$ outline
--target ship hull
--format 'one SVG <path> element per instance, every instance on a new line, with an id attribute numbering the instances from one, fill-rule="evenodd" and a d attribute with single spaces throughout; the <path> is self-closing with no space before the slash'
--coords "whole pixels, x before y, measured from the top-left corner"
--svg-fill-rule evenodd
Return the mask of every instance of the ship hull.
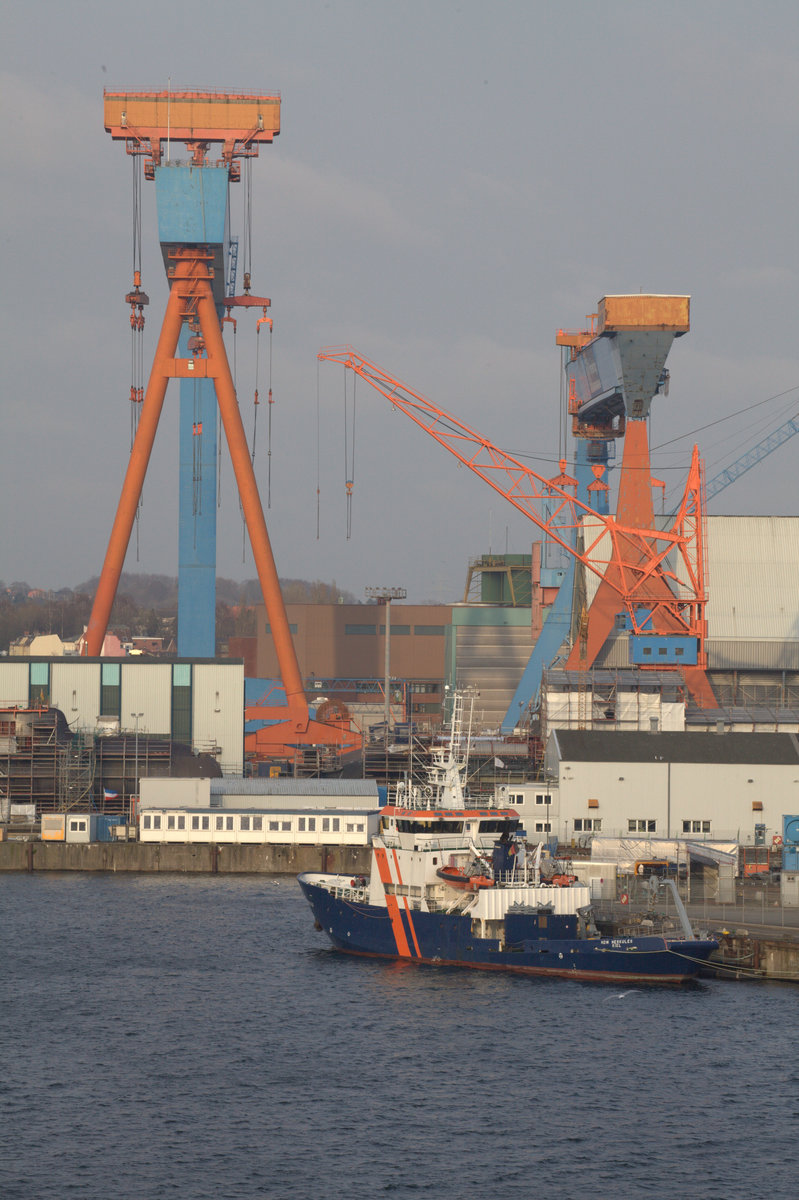
<path id="1" fill-rule="evenodd" d="M 558 977 L 597 982 L 655 984 L 682 983 L 695 978 L 717 945 L 714 940 L 682 940 L 651 936 L 627 938 L 538 938 L 504 947 L 499 939 L 475 936 L 470 916 L 412 910 L 399 897 L 392 907 L 377 906 L 338 897 L 324 887 L 300 875 L 299 882 L 318 924 L 338 950 L 353 955 L 401 960 L 421 964 L 505 971 L 539 977 Z"/>

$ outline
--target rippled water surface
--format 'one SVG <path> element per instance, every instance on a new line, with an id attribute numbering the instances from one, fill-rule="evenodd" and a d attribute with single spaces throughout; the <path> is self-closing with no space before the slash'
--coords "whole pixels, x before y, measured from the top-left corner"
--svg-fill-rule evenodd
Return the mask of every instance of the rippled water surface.
<path id="1" fill-rule="evenodd" d="M 601 1197 L 792 1198 L 799 1195 L 797 1023 L 799 988 L 710 982 L 688 990 L 629 989 L 352 959 L 336 954 L 313 928 L 310 911 L 292 879 L 24 875 L 0 877 L 0 1195 L 6 1200 L 89 1198 L 211 1200 L 443 1197 Z"/>

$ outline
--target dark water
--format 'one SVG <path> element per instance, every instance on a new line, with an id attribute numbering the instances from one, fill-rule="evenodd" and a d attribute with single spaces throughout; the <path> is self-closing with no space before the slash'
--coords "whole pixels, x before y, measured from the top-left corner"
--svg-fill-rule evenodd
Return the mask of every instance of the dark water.
<path id="1" fill-rule="evenodd" d="M 611 987 L 360 961 L 336 955 L 312 928 L 310 913 L 293 880 L 44 875 L 0 877 L 0 1195 L 3 1200 L 273 1198 L 284 1200 L 439 1197 L 659 1197 L 799 1197 L 799 1059 L 796 1033 L 799 990 L 786 986 L 712 983 L 682 992 Z"/>

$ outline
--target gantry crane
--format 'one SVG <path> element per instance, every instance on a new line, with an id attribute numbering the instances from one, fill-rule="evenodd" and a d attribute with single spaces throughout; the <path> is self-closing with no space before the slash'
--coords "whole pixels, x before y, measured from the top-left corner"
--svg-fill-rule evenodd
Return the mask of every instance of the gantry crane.
<path id="1" fill-rule="evenodd" d="M 170 291 L 150 375 L 141 403 L 141 411 L 87 631 L 87 655 L 99 655 L 124 562 L 169 380 L 209 381 L 224 427 L 242 508 L 286 694 L 286 707 L 259 705 L 247 708 L 247 719 L 271 722 L 247 737 L 247 750 L 254 754 L 282 754 L 298 744 L 321 744 L 354 749 L 361 739 L 340 724 L 325 724 L 311 720 L 221 330 L 221 311 L 236 308 L 269 308 L 270 300 L 250 294 L 248 277 L 241 297 L 224 295 L 224 249 L 229 236 L 228 184 L 240 178 L 240 160 L 258 155 L 259 144 L 271 142 L 280 130 L 280 97 L 275 95 L 187 91 L 104 93 L 105 126 L 113 139 L 124 141 L 128 154 L 145 156 L 145 177 L 155 181 L 159 196 L 160 237 Z M 126 300 L 140 310 L 139 280 L 134 277 L 134 290 Z M 191 157 L 182 161 L 173 155 L 175 147 L 185 146 Z M 210 147 L 222 144 L 218 159 L 208 160 Z M 194 419 L 195 435 L 205 422 Z"/>
<path id="2" fill-rule="evenodd" d="M 616 518 L 596 511 L 573 494 L 577 481 L 566 474 L 566 460 L 560 462 L 560 473 L 550 480 L 536 473 L 471 428 L 348 347 L 322 349 L 318 359 L 338 363 L 361 377 L 538 526 L 550 541 L 560 546 L 599 581 L 594 597 L 581 618 L 579 631 L 565 666 L 574 669 L 589 669 L 621 613 L 630 631 L 651 651 L 653 667 L 679 669 L 694 698 L 705 708 L 717 705 L 707 678 L 702 471 L 697 447 L 694 451 L 682 502 L 668 529 L 656 530 L 652 508 L 648 452 L 642 411 L 631 422 L 644 428 L 630 440 L 628 425 Z M 641 381 L 641 394 L 647 390 L 651 362 Z"/>

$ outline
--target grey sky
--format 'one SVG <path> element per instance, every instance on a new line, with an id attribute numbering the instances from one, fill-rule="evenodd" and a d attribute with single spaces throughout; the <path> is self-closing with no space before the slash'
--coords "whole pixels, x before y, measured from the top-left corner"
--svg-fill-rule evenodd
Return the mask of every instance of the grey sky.
<path id="1" fill-rule="evenodd" d="M 272 507 L 266 516 L 281 576 L 334 579 L 360 596 L 368 584 L 404 585 L 411 600 L 453 601 L 462 593 L 468 559 L 491 548 L 526 551 L 535 529 L 365 385 L 359 385 L 352 539 L 345 538 L 342 370 L 322 367 L 322 537 L 316 538 L 316 353 L 321 346 L 346 342 L 504 447 L 542 456 L 541 473 L 556 474 L 559 379 L 558 327 L 579 327 L 602 294 L 640 290 L 692 294 L 692 330 L 671 351 L 671 395 L 655 403 L 651 441 L 657 445 L 797 385 L 797 159 L 799 11 L 795 3 L 507 3 L 470 0 L 192 3 L 31 2 L 6 9 L 2 46 L 3 390 L 0 484 L 4 514 L 0 577 L 47 587 L 74 585 L 101 567 L 129 447 L 130 342 L 124 295 L 131 283 L 131 163 L 103 131 L 102 87 L 196 87 L 280 90 L 283 133 L 254 163 L 253 290 L 272 296 L 274 317 Z M 138 565 L 131 550 L 125 569 L 177 574 L 177 385 L 171 385 L 146 486 Z M 795 513 L 797 437 L 717 499 L 711 512 Z M 746 447 L 799 408 L 797 391 L 730 426 L 714 426 L 698 436 L 712 476 L 722 456 Z M 167 292 L 157 246 L 154 186 L 144 183 L 144 286 L 150 295 L 146 354 L 151 358 Z M 226 463 L 217 573 L 246 579 L 254 574 Z M 253 411 L 255 319 L 243 318 L 237 336 L 238 395 L 248 433 Z M 673 486 L 690 457 L 691 438 L 656 451 L 653 471 Z M 265 496 L 266 423 L 261 409 L 256 470 Z M 242 191 L 234 189 L 234 222 L 240 226 Z"/>

